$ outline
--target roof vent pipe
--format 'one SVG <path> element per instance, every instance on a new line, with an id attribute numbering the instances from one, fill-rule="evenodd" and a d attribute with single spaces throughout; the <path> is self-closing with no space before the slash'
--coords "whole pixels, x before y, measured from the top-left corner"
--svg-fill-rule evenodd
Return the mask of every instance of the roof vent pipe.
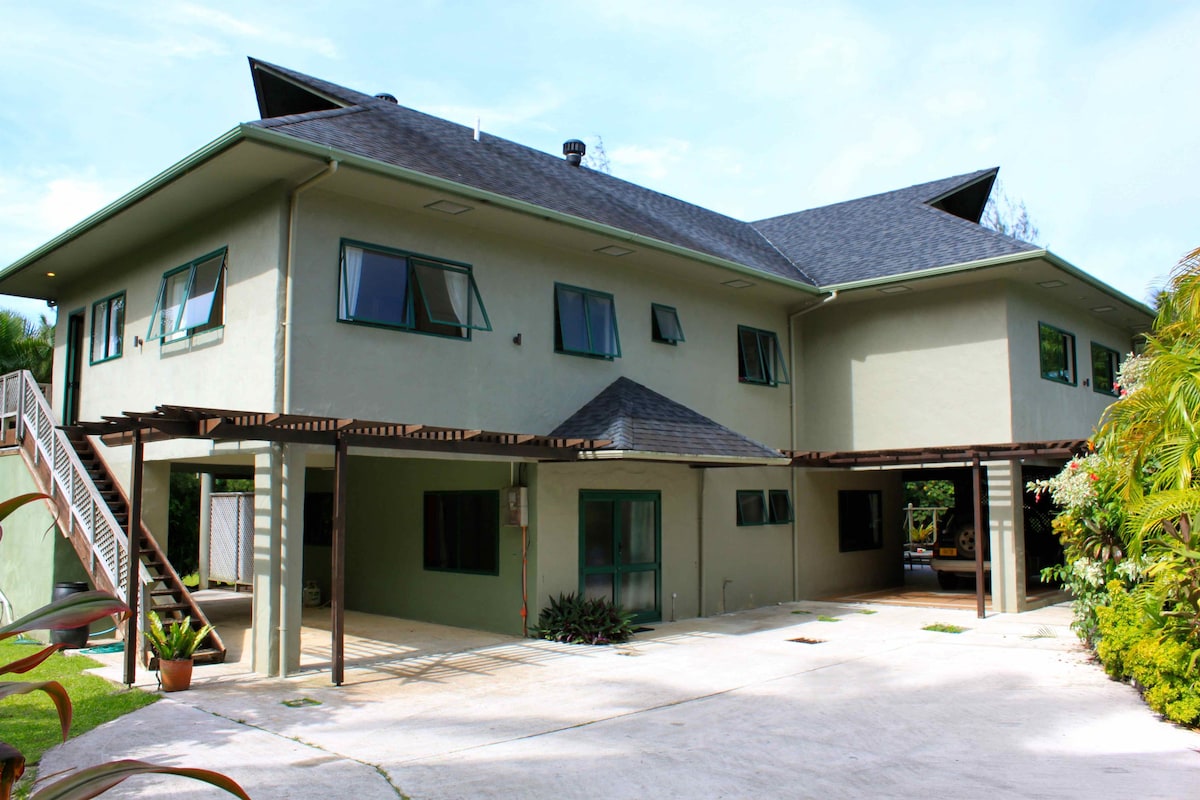
<path id="1" fill-rule="evenodd" d="M 563 143 L 563 153 L 566 158 L 567 163 L 577 167 L 581 165 L 582 158 L 586 153 L 586 146 L 583 141 L 576 139 L 571 139 Z"/>
<path id="2" fill-rule="evenodd" d="M 380 93 L 374 96 L 378 99 L 395 104 L 399 104 L 397 99 L 394 95 L 384 92 L 386 93 Z"/>

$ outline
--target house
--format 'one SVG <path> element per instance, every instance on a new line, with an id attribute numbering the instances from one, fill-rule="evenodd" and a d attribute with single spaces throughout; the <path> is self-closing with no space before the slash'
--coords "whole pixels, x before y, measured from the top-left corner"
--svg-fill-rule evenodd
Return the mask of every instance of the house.
<path id="1" fill-rule="evenodd" d="M 316 580 L 333 607 L 518 634 L 548 595 L 579 591 L 613 598 L 644 620 L 679 618 L 891 585 L 902 581 L 901 487 L 915 469 L 951 477 L 968 492 L 975 473 L 987 498 L 994 609 L 1015 612 L 1025 605 L 1023 484 L 1028 469 L 1061 464 L 1110 402 L 1116 365 L 1151 319 L 1150 310 L 1043 249 L 982 228 L 978 222 L 998 170 L 983 170 L 848 202 L 755 222 L 737 220 L 581 166 L 582 142 L 568 140 L 563 159 L 400 106 L 390 94 L 367 94 L 251 59 L 260 113 L 1 272 L 0 292 L 47 299 L 59 308 L 51 417 L 69 433 L 26 459 L 38 481 L 52 480 L 55 447 L 69 452 L 61 468 L 93 473 L 121 508 L 69 512 L 64 531 L 85 563 L 109 562 L 108 582 L 124 592 L 121 527 L 140 516 L 147 531 L 129 545 L 164 548 L 170 469 L 253 476 L 254 669 L 274 675 L 296 667 L 303 583 Z M 143 575 L 145 603 L 180 605 L 160 574 Z M 0 588 L 14 579 L 0 566 Z"/>

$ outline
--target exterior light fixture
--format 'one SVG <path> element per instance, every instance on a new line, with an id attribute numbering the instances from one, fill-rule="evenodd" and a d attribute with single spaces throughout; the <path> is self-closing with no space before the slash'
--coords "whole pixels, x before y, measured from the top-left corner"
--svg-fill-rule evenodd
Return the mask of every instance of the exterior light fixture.
<path id="1" fill-rule="evenodd" d="M 721 284 L 729 288 L 740 289 L 748 288 L 755 285 L 754 283 L 739 279 L 729 280 Z"/>
<path id="2" fill-rule="evenodd" d="M 439 200 L 424 206 L 425 208 L 452 215 L 458 215 L 473 210 L 473 207 L 446 200 Z"/>
<path id="3" fill-rule="evenodd" d="M 885 294 L 896 294 L 911 291 L 910 287 L 901 285 L 897 286 L 891 286 L 880 288 L 878 291 Z"/>
<path id="4" fill-rule="evenodd" d="M 1092 311 L 1096 313 L 1106 313 L 1114 311 L 1116 309 L 1110 305 L 1103 305 L 1091 308 Z"/>
<path id="5" fill-rule="evenodd" d="M 56 273 L 54 272 L 46 272 L 46 277 L 52 278 L 56 277 Z"/>
<path id="6" fill-rule="evenodd" d="M 614 245 L 609 245 L 595 250 L 594 252 L 616 257 L 623 256 L 635 252 L 634 250 Z"/>

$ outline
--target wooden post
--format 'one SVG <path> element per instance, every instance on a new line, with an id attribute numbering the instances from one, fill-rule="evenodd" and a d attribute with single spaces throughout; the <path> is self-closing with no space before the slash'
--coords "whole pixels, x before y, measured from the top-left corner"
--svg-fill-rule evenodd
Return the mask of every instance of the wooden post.
<path id="1" fill-rule="evenodd" d="M 982 484 L 982 472 L 979 457 L 975 456 L 972 463 L 974 517 L 975 531 L 975 564 L 977 617 L 981 619 L 985 618 L 985 585 L 983 519 Z"/>
<path id="2" fill-rule="evenodd" d="M 124 683 L 131 688 L 136 678 L 136 662 L 139 649 L 139 611 L 140 545 L 144 446 L 142 441 L 141 428 L 133 430 L 132 469 L 129 503 L 129 518 L 126 531 L 128 544 L 127 584 L 126 601 L 130 611 L 126 626 L 125 645 Z"/>
<path id="3" fill-rule="evenodd" d="M 334 473 L 334 497 L 332 538 L 331 615 L 332 641 L 331 645 L 332 681 L 337 686 L 344 684 L 344 602 L 345 580 L 345 551 L 348 477 L 348 443 L 345 436 L 339 435 L 336 442 Z"/>

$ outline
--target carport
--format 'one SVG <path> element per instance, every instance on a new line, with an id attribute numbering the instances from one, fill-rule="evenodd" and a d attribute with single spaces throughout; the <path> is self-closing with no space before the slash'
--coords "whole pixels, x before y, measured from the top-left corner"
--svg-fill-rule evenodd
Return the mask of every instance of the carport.
<path id="1" fill-rule="evenodd" d="M 127 412 L 95 422 L 81 422 L 75 427 L 111 446 L 131 445 L 130 519 L 141 520 L 144 456 L 146 443 L 184 438 L 229 442 L 266 442 L 273 446 L 304 445 L 328 446 L 334 448 L 334 486 L 330 615 L 332 683 L 341 686 L 345 675 L 345 555 L 350 447 L 495 457 L 532 461 L 575 461 L 580 450 L 594 450 L 610 443 L 606 440 L 548 436 L 353 419 L 164 405 L 151 412 Z M 278 604 L 269 613 L 273 629 L 260 639 L 278 650 L 277 668 L 281 676 L 287 673 L 288 643 L 280 641 L 284 635 L 298 636 L 299 620 L 282 621 L 293 602 L 299 608 L 299 578 L 288 578 L 281 533 L 277 536 L 255 537 L 255 561 L 267 563 L 269 575 L 254 575 L 256 590 L 266 589 L 269 604 Z M 128 606 L 138 608 L 140 554 L 137 535 L 129 537 L 128 578 Z M 270 477 L 286 485 L 289 473 L 286 455 L 272 451 Z M 125 683 L 133 685 L 138 647 L 125 648 Z M 125 634 L 127 642 L 138 642 L 138 614 L 130 614 Z M 274 490 L 272 507 L 287 502 Z M 278 508 L 272 508 L 272 528 L 280 517 Z M 527 544 L 527 529 L 522 529 L 523 549 Z"/>
<path id="2" fill-rule="evenodd" d="M 1028 462 L 1059 464 L 1087 451 L 1087 440 L 1057 440 L 1053 441 L 857 451 L 796 451 L 788 453 L 794 468 L 889 469 L 920 467 L 967 466 L 972 472 L 972 503 L 976 542 L 984 542 L 983 517 L 984 486 L 990 501 L 990 555 L 994 609 L 1003 612 L 1020 612 L 1029 609 L 1025 588 L 1025 537 L 1023 507 L 1022 465 Z M 984 547 L 975 547 L 976 613 L 979 618 L 985 618 Z"/>

